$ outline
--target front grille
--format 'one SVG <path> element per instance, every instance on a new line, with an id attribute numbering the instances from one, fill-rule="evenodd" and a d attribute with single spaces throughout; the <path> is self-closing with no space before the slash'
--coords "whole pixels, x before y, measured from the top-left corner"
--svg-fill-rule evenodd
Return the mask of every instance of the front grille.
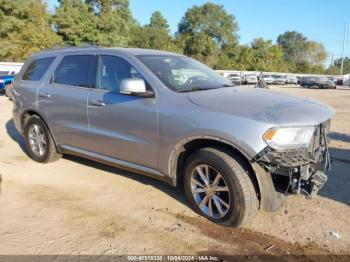
<path id="1" fill-rule="evenodd" d="M 303 149 L 299 150 L 295 149 L 291 150 L 288 150 L 271 152 L 274 157 L 274 162 L 278 165 L 289 167 L 291 167 L 300 166 L 308 163 L 309 159 L 307 150 Z"/>

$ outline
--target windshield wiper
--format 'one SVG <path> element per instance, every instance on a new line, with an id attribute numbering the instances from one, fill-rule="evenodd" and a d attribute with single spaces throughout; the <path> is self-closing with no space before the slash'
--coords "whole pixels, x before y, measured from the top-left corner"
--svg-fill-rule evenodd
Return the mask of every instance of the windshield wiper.
<path id="1" fill-rule="evenodd" d="M 218 89 L 214 87 L 215 88 L 208 88 L 196 86 L 196 87 L 189 88 L 187 89 L 180 90 L 177 92 L 182 93 L 196 91 L 203 91 L 205 90 Z"/>
<path id="2" fill-rule="evenodd" d="M 233 87 L 236 85 L 230 84 L 223 84 L 223 85 L 215 87 L 203 87 L 197 86 L 190 88 L 177 91 L 181 93 L 196 91 L 201 91 L 205 90 L 218 89 L 224 87 Z"/>

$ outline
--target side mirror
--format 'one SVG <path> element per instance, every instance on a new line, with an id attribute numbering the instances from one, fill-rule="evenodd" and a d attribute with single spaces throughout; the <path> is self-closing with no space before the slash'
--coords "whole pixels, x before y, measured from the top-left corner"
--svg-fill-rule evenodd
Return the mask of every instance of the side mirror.
<path id="1" fill-rule="evenodd" d="M 138 96 L 147 98 L 154 97 L 154 93 L 151 91 L 147 91 L 146 88 L 145 82 L 143 79 L 133 78 L 130 78 L 122 80 L 120 88 L 120 93 L 122 94 L 134 96 Z"/>

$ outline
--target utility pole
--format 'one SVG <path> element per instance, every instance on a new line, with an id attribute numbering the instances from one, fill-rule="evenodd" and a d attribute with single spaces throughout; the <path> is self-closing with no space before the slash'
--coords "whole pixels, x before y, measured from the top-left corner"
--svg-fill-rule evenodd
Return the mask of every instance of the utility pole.
<path id="1" fill-rule="evenodd" d="M 331 64 L 329 65 L 333 66 L 334 56 L 334 54 L 332 54 L 331 57 Z"/>
<path id="2" fill-rule="evenodd" d="M 344 54 L 345 44 L 346 34 L 347 28 L 347 24 L 345 23 L 344 33 L 343 40 L 342 52 L 341 67 L 340 74 L 343 75 L 343 71 L 344 59 Z"/>

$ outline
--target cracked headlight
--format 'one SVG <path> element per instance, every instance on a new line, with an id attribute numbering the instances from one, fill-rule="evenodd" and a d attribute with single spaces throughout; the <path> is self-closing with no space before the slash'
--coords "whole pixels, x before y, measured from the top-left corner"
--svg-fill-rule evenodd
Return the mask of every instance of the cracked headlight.
<path id="1" fill-rule="evenodd" d="M 315 126 L 309 127 L 288 127 L 272 128 L 267 131 L 263 136 L 264 141 L 271 147 L 275 149 L 287 149 L 302 148 L 306 148 L 309 146 L 310 142 L 315 130 Z"/>

